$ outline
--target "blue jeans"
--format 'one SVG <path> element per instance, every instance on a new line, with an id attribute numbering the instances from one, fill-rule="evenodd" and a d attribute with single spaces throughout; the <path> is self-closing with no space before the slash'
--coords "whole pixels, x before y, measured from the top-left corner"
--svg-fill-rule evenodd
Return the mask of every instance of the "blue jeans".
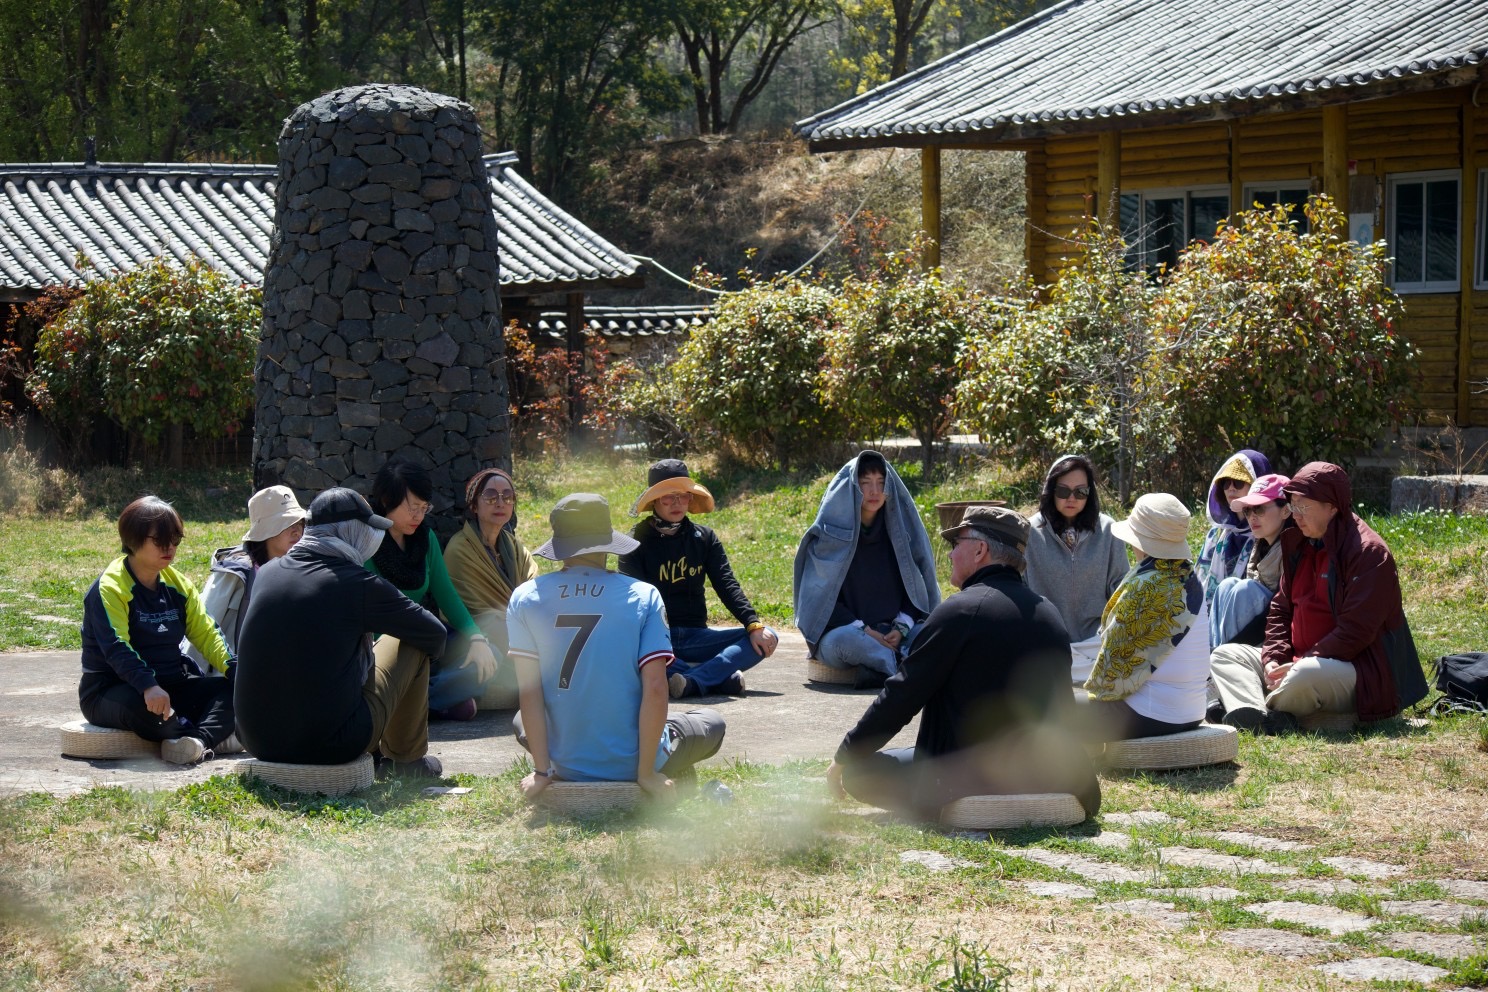
<path id="1" fill-rule="evenodd" d="M 448 710 L 470 699 L 480 697 L 486 688 L 473 665 L 466 663 L 471 639 L 452 629 L 446 623 L 447 637 L 446 651 L 439 660 L 430 664 L 428 707 L 431 711 Z M 491 648 L 499 666 L 505 663 L 503 653 L 492 643 Z"/>
<path id="2" fill-rule="evenodd" d="M 1259 615 L 1267 610 L 1273 594 L 1271 590 L 1259 581 L 1232 576 L 1221 579 L 1214 592 L 1209 611 L 1210 643 L 1211 648 L 1231 642 L 1236 635 Z"/>
<path id="3" fill-rule="evenodd" d="M 872 638 L 865 630 L 849 624 L 832 629 L 823 636 L 817 647 L 818 660 L 829 667 L 845 669 L 860 666 L 890 676 L 898 672 L 900 659 L 906 656 L 914 640 L 923 627 L 923 622 L 913 625 L 896 652 Z"/>
<path id="4" fill-rule="evenodd" d="M 744 671 L 758 664 L 762 659 L 755 651 L 746 628 L 673 627 L 670 631 L 675 658 L 668 668 L 668 675 L 681 674 L 695 682 L 701 692 L 707 693 L 723 685 L 737 672 Z"/>

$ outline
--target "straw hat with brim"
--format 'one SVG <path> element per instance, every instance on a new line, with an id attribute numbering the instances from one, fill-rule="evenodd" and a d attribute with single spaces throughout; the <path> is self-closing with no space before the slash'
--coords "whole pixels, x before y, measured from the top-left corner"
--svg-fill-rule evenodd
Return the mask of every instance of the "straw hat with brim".
<path id="1" fill-rule="evenodd" d="M 250 526 L 242 541 L 265 541 L 281 533 L 290 527 L 307 519 L 308 511 L 301 507 L 293 491 L 286 486 L 275 485 L 256 492 L 248 502 Z"/>
<path id="2" fill-rule="evenodd" d="M 1187 541 L 1190 513 L 1177 498 L 1169 494 L 1145 494 L 1138 499 L 1127 519 L 1113 524 L 1111 530 L 1115 536 L 1152 557 L 1162 559 L 1188 559 L 1193 557 Z"/>
<path id="3" fill-rule="evenodd" d="M 560 561 L 580 555 L 599 553 L 625 554 L 639 547 L 639 541 L 611 528 L 609 505 L 602 495 L 589 493 L 575 493 L 564 497 L 556 504 L 549 517 L 554 536 L 532 552 L 535 556 L 554 561 Z"/>
<path id="4" fill-rule="evenodd" d="M 648 489 L 635 501 L 630 510 L 630 516 L 637 516 L 651 508 L 656 499 L 664 495 L 690 493 L 689 513 L 695 514 L 712 512 L 716 504 L 709 490 L 693 481 L 684 462 L 676 459 L 663 459 L 653 464 L 648 471 Z"/>

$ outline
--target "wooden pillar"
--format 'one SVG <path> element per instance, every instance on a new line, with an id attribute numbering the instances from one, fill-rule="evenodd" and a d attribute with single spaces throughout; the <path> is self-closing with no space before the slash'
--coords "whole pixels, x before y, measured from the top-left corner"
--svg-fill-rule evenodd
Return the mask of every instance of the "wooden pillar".
<path id="1" fill-rule="evenodd" d="M 581 292 L 567 293 L 565 310 L 567 362 L 570 373 L 568 377 L 569 427 L 570 433 L 576 431 L 582 421 L 583 412 L 581 408 L 582 398 L 576 373 L 583 370 L 584 355 L 583 346 L 583 333 L 586 321 L 585 294 Z"/>
<path id="2" fill-rule="evenodd" d="M 1038 147 L 1024 152 L 1025 213 L 1024 246 L 1026 265 L 1031 278 L 1038 284 L 1042 284 L 1047 277 L 1045 248 L 1047 227 L 1046 146 L 1042 142 Z"/>
<path id="3" fill-rule="evenodd" d="M 1097 218 L 1104 224 L 1119 225 L 1120 149 L 1120 131 L 1109 131 L 1098 134 L 1097 185 L 1097 194 L 1094 206 Z"/>
<path id="4" fill-rule="evenodd" d="M 926 270 L 940 267 L 941 260 L 941 147 L 927 144 L 921 151 L 922 195 L 922 228 L 929 239 L 923 253 L 923 265 Z"/>
<path id="5" fill-rule="evenodd" d="M 1459 296 L 1456 423 L 1459 428 L 1471 426 L 1472 413 L 1471 408 L 1472 384 L 1469 380 L 1472 361 L 1473 288 L 1477 262 L 1476 251 L 1478 236 L 1478 170 L 1480 166 L 1475 148 L 1476 123 L 1470 94 L 1477 90 L 1466 90 L 1461 110 L 1461 187 Z"/>
<path id="6" fill-rule="evenodd" d="M 1241 175 L 1239 150 L 1241 121 L 1231 120 L 1228 126 L 1230 197 L 1230 213 L 1232 217 L 1236 214 L 1251 207 L 1250 203 L 1244 201 L 1244 189 Z"/>
<path id="7" fill-rule="evenodd" d="M 1348 183 L 1347 126 L 1347 108 L 1343 105 L 1323 107 L 1323 192 L 1332 198 L 1337 209 L 1346 216 L 1349 210 Z"/>

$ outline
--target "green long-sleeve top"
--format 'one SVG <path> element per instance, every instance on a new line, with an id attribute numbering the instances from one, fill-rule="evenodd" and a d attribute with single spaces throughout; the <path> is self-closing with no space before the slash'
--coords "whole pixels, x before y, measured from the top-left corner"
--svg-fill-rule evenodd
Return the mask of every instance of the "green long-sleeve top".
<path id="1" fill-rule="evenodd" d="M 414 588 L 401 585 L 397 577 L 389 576 L 379 569 L 374 558 L 363 563 L 367 569 L 389 580 L 412 601 L 423 605 L 431 597 L 446 622 L 462 634 L 484 640 L 484 636 L 473 619 L 450 579 L 437 538 L 431 531 L 427 536 L 427 551 L 424 562 L 422 583 Z M 384 541 L 392 542 L 390 534 Z"/>

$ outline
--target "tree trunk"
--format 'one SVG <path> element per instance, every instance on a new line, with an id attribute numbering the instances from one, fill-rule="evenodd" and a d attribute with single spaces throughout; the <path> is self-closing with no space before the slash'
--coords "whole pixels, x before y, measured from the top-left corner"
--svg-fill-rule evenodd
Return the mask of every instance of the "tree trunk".
<path id="1" fill-rule="evenodd" d="M 182 424 L 174 423 L 169 426 L 168 437 L 168 465 L 173 470 L 181 470 L 184 466 L 184 428 Z"/>

